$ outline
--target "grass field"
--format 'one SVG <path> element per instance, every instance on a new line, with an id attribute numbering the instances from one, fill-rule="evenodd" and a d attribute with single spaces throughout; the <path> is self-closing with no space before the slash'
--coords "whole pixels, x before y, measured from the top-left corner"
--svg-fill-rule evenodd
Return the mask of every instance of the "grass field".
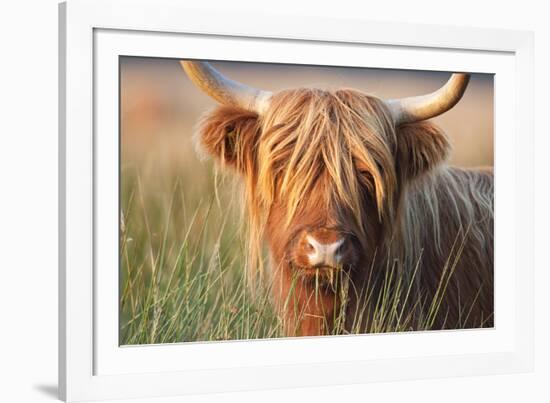
<path id="1" fill-rule="evenodd" d="M 121 344 L 165 343 L 186 341 L 242 339 L 280 336 L 280 326 L 271 308 L 266 291 L 253 299 L 246 287 L 244 243 L 239 222 L 238 198 L 233 197 L 232 185 L 217 185 L 215 176 L 199 171 L 193 177 L 173 176 L 157 182 L 156 176 L 147 176 L 130 167 L 124 170 L 122 185 L 121 260 L 120 302 L 121 318 Z"/>
<path id="2" fill-rule="evenodd" d="M 216 174 L 210 163 L 206 163 L 205 169 L 159 177 L 150 169 L 143 170 L 131 165 L 123 166 L 122 185 L 120 300 L 121 323 L 120 344 L 150 344 L 283 337 L 283 327 L 272 306 L 269 280 L 251 293 L 245 270 L 245 229 L 241 224 L 238 186 Z M 360 311 L 370 310 L 368 316 L 374 318 L 368 328 L 368 332 L 390 332 L 431 329 L 449 278 L 452 274 L 454 262 L 442 268 L 439 292 L 432 301 L 424 301 L 413 286 L 417 267 L 406 269 L 413 274 L 410 278 L 396 275 L 404 269 L 397 265 L 382 272 L 382 292 L 376 295 L 367 288 L 362 294 Z M 345 304 L 335 317 L 335 334 L 341 334 L 345 316 Z M 351 333 L 358 333 L 362 325 L 362 317 L 354 318 Z"/>

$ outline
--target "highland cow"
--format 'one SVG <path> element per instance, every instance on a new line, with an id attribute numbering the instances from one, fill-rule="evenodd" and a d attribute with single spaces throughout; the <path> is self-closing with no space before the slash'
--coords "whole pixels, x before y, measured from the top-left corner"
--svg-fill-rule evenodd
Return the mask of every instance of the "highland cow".
<path id="1" fill-rule="evenodd" d="M 443 131 L 428 120 L 449 110 L 459 101 L 467 87 L 470 75 L 455 73 L 444 86 L 432 94 L 395 100 L 383 100 L 354 89 L 329 90 L 300 88 L 273 93 L 252 88 L 224 77 L 207 62 L 181 61 L 191 81 L 222 105 L 205 115 L 199 127 L 199 139 L 201 146 L 223 166 L 243 177 L 249 231 L 250 267 L 258 267 L 262 260 L 261 245 L 267 243 L 270 256 L 269 270 L 274 302 L 288 336 L 371 331 L 376 328 L 372 307 L 405 278 L 410 282 L 415 298 L 395 304 L 409 304 L 408 315 L 430 315 L 429 328 L 493 327 L 493 173 L 491 169 L 478 170 L 450 167 L 445 163 L 450 152 L 450 144 Z M 437 301 L 436 311 L 430 301 Z"/>

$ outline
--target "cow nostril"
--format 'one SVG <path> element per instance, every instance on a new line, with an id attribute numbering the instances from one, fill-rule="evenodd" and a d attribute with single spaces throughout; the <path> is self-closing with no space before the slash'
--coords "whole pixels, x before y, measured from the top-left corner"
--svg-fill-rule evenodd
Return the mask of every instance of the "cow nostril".
<path id="1" fill-rule="evenodd" d="M 316 250 L 315 244 L 314 246 L 313 243 L 309 241 L 307 241 L 306 246 L 306 251 L 309 252 L 315 252 Z"/>
<path id="2" fill-rule="evenodd" d="M 335 250 L 335 254 L 338 255 L 342 255 L 343 251 L 344 252 L 346 245 L 346 240 L 344 239 L 342 239 L 339 244 Z"/>

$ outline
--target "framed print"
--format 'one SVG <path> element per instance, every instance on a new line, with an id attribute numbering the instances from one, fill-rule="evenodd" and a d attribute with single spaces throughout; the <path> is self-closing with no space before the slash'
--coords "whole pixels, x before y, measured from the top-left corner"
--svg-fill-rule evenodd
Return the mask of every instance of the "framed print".
<path id="1" fill-rule="evenodd" d="M 529 371 L 533 364 L 532 250 L 533 196 L 532 37 L 531 33 L 449 27 L 312 19 L 286 21 L 284 34 L 274 16 L 204 14 L 170 1 L 72 1 L 60 5 L 60 389 L 66 401 L 177 395 L 282 387 L 327 385 L 433 377 Z"/>

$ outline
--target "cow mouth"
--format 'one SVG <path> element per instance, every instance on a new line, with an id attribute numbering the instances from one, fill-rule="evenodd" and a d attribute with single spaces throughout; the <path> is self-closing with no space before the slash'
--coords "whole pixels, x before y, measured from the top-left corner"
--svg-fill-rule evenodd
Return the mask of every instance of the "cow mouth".
<path id="1" fill-rule="evenodd" d="M 296 274 L 304 280 L 313 283 L 333 287 L 340 283 L 346 272 L 346 266 L 328 266 L 325 265 L 321 266 L 294 266 Z"/>
<path id="2" fill-rule="evenodd" d="M 307 275 L 311 275 L 328 274 L 343 271 L 343 267 L 341 266 L 338 267 L 334 266 L 328 266 L 325 265 L 321 266 L 311 266 L 301 267 L 297 268 L 304 274 Z"/>

